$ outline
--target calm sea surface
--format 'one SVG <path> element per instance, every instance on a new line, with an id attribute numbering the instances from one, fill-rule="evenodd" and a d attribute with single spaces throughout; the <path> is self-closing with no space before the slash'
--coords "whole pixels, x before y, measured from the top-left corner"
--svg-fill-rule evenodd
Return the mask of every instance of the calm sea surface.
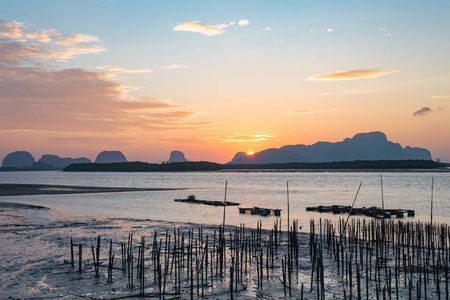
<path id="1" fill-rule="evenodd" d="M 46 172 L 0 172 L 0 183 L 17 183 L 117 187 L 158 188 L 188 188 L 192 190 L 152 192 L 136 192 L 68 195 L 49 195 L 1 197 L 0 201 L 16 202 L 34 204 L 55 208 L 61 211 L 74 214 L 96 216 L 136 218 L 221 225 L 224 208 L 175 202 L 175 198 L 185 198 L 193 193 L 198 199 L 223 201 L 225 194 L 225 182 L 228 182 L 227 201 L 241 202 L 241 206 L 257 206 L 282 209 L 281 220 L 285 223 L 287 215 L 287 182 L 289 182 L 290 219 L 298 219 L 304 230 L 308 230 L 309 220 L 322 218 L 335 219 L 339 217 L 329 214 L 323 214 L 305 211 L 306 206 L 328 205 L 337 204 L 351 206 L 361 181 L 362 186 L 357 198 L 355 207 L 381 206 L 381 173 L 383 178 L 383 193 L 386 208 L 397 208 L 414 209 L 417 217 L 404 219 L 429 221 L 433 179 L 433 197 L 434 201 L 433 214 L 435 222 L 450 223 L 450 172 L 389 172 L 385 173 L 371 172 L 200 172 L 166 173 L 120 173 L 92 172 L 86 173 L 54 171 Z M 226 224 L 237 225 L 244 223 L 249 227 L 254 227 L 260 218 L 263 222 L 263 226 L 267 228 L 272 227 L 276 217 L 265 217 L 239 214 L 237 207 L 228 207 L 226 211 Z"/>

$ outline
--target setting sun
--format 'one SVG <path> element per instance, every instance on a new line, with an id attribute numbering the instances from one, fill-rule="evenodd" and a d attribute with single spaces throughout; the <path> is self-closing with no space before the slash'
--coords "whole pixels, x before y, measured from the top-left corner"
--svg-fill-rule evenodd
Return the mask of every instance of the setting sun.
<path id="1" fill-rule="evenodd" d="M 253 155 L 255 153 L 252 151 L 250 151 L 246 154 L 249 156 Z"/>

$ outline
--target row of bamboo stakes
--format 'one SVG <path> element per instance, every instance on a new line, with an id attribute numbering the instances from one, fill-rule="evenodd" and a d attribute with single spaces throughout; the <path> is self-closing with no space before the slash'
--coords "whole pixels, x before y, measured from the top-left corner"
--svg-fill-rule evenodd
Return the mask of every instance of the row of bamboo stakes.
<path id="1" fill-rule="evenodd" d="M 254 229 L 241 225 L 236 227 L 228 226 L 205 230 L 202 226 L 183 232 L 178 227 L 162 232 L 154 231 L 152 236 L 142 236 L 139 241 L 132 232 L 122 242 L 109 239 L 95 238 L 91 246 L 70 240 L 71 266 L 80 273 L 91 272 L 98 278 L 106 278 L 108 283 L 125 280 L 127 289 L 133 294 L 163 298 L 186 294 L 192 299 L 213 295 L 226 295 L 230 299 L 237 299 L 241 296 L 269 293 L 278 293 L 298 299 L 327 299 L 332 294 L 343 299 L 449 299 L 450 229 L 448 225 L 435 223 L 371 220 L 364 218 L 355 218 L 348 222 L 342 218 L 336 222 L 325 220 L 318 223 L 311 219 L 309 238 L 300 238 L 298 220 L 293 221 L 288 231 L 282 231 L 280 220 L 275 221 L 271 230 L 263 230 L 261 220 Z M 76 268 L 75 252 L 78 246 L 78 268 Z M 85 255 L 88 250 L 92 255 Z"/>

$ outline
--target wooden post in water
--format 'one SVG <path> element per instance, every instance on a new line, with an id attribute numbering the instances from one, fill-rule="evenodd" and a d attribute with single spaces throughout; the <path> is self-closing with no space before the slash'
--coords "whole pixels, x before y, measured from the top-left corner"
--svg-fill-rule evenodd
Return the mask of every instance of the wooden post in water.
<path id="1" fill-rule="evenodd" d="M 225 225 L 226 209 L 226 204 L 227 188 L 227 182 L 226 180 L 225 189 L 224 204 L 223 219 L 223 230 L 225 229 Z"/>
<path id="2" fill-rule="evenodd" d="M 227 186 L 227 182 L 226 180 L 225 187 L 224 204 L 223 219 L 221 235 L 219 233 L 220 254 L 220 276 L 222 276 L 223 269 L 223 265 L 226 271 L 226 251 L 225 247 L 226 245 L 225 234 L 225 230 L 226 210 L 226 206 Z"/>
<path id="3" fill-rule="evenodd" d="M 350 208 L 349 214 L 348 216 L 342 232 L 341 235 L 341 240 L 344 236 L 345 232 L 348 222 L 349 219 L 351 214 L 356 200 L 362 184 L 362 180 L 359 186 L 353 202 L 352 205 L 351 210 Z"/>
<path id="4" fill-rule="evenodd" d="M 78 270 L 81 274 L 82 266 L 82 245 L 80 242 L 79 247 L 79 270 Z"/>
<path id="5" fill-rule="evenodd" d="M 100 234 L 97 238 L 96 256 L 96 277 L 99 277 L 99 273 L 100 257 Z"/>
<path id="6" fill-rule="evenodd" d="M 382 174 L 380 174 L 381 188 L 382 205 L 383 215 L 383 221 L 385 218 L 385 214 L 384 199 L 383 185 Z"/>
<path id="7" fill-rule="evenodd" d="M 290 209 L 289 192 L 289 185 L 287 180 L 287 220 L 288 238 L 288 255 L 289 255 L 290 237 L 290 219 L 289 221 L 290 215 Z"/>
<path id="8" fill-rule="evenodd" d="M 324 279 L 323 260 L 323 246 L 322 227 L 322 218 L 320 218 L 320 262 L 319 260 L 320 280 L 321 289 L 320 296 L 321 294 L 321 299 L 325 300 L 325 294 Z"/>
<path id="9" fill-rule="evenodd" d="M 232 257 L 232 263 L 230 267 L 230 288 L 229 286 L 230 296 L 231 300 L 235 299 L 234 298 L 233 288 L 234 278 L 234 257 Z"/>
<path id="10" fill-rule="evenodd" d="M 74 254 L 73 245 L 73 241 L 72 236 L 70 242 L 71 258 L 71 267 L 74 268 Z"/>
<path id="11" fill-rule="evenodd" d="M 430 212 L 431 220 L 430 219 L 431 224 L 430 224 L 432 227 L 433 223 L 433 200 L 434 184 L 434 180 L 432 176 L 432 181 L 431 196 L 431 214 Z"/>
<path id="12" fill-rule="evenodd" d="M 288 253 L 288 260 L 287 258 L 288 265 L 287 269 L 289 282 L 289 294 L 290 298 L 292 296 L 291 293 L 291 246 L 290 227 L 290 212 L 289 185 L 287 180 L 287 216 L 288 214 L 287 221 L 288 237 L 288 241 L 287 245 L 288 245 L 287 249 Z"/>
<path id="13" fill-rule="evenodd" d="M 145 236 L 142 236 L 141 238 L 140 257 L 141 261 L 140 262 L 140 273 L 139 271 L 140 277 L 140 295 L 144 296 L 145 294 L 145 290 L 144 286 L 145 282 L 144 280 L 145 276 L 144 270 L 145 272 L 145 265 L 144 267 L 145 260 L 144 255 L 145 257 Z"/>

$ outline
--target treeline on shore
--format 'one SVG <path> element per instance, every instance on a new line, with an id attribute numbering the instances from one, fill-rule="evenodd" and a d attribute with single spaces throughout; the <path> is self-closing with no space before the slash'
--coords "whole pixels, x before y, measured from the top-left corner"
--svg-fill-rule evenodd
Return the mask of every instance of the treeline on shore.
<path id="1" fill-rule="evenodd" d="M 430 160 L 379 160 L 373 161 L 357 160 L 355 161 L 325 162 L 315 162 L 311 163 L 303 162 L 287 163 L 265 164 L 236 164 L 224 165 L 224 169 L 433 169 L 448 166 L 444 164 Z"/>
<path id="2" fill-rule="evenodd" d="M 167 163 L 160 164 L 140 162 L 113 163 L 105 164 L 88 163 L 86 164 L 72 164 L 63 169 L 66 171 L 97 171 L 106 172 L 110 171 L 119 172 L 162 172 L 185 171 L 207 171 L 230 170 L 246 169 L 251 170 L 260 170 L 267 169 L 271 170 L 306 169 L 311 169 L 315 170 L 324 169 L 354 169 L 358 170 L 371 169 L 434 169 L 447 166 L 448 165 L 430 160 L 390 160 L 364 161 L 359 161 L 327 162 L 305 163 L 288 163 L 266 164 L 247 164 L 243 165 L 237 164 L 220 164 L 209 162 L 189 162 Z"/>
<path id="3" fill-rule="evenodd" d="M 76 171 L 80 172 L 89 171 L 97 171 L 106 172 L 110 171 L 119 172 L 162 172 L 185 171 L 213 171 L 222 169 L 222 165 L 220 164 L 209 162 L 189 162 L 167 163 L 160 164 L 140 162 L 126 162 L 122 163 L 107 163 L 98 164 L 94 163 L 76 164 L 72 164 L 64 168 L 63 171 Z"/>

